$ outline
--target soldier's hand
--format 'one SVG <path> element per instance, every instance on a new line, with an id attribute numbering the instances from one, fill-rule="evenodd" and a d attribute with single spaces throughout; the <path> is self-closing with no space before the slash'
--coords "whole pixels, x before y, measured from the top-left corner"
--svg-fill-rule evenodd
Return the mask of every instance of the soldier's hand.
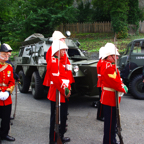
<path id="1" fill-rule="evenodd" d="M 69 98 L 71 94 L 71 91 L 69 91 L 68 96 L 67 94 L 66 98 Z"/>
<path id="2" fill-rule="evenodd" d="M 9 92 L 5 91 L 7 92 L 0 92 L 0 99 L 4 101 L 5 100 L 9 97 Z"/>

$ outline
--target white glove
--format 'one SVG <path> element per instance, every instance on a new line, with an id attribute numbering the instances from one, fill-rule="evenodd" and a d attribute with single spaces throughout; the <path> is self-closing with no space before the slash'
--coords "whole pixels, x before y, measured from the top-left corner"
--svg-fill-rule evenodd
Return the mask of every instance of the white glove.
<path id="1" fill-rule="evenodd" d="M 69 80 L 63 79 L 62 78 L 63 83 L 68 87 L 69 84 Z"/>
<path id="2" fill-rule="evenodd" d="M 0 93 L 0 100 L 2 100 L 3 94 L 2 90 Z"/>
<path id="3" fill-rule="evenodd" d="M 1 100 L 3 100 L 3 101 L 7 99 L 9 97 L 9 93 L 6 91 L 7 92 L 3 92 Z"/>
<path id="4" fill-rule="evenodd" d="M 118 96 L 121 97 L 125 94 L 122 92 L 118 92 Z"/>

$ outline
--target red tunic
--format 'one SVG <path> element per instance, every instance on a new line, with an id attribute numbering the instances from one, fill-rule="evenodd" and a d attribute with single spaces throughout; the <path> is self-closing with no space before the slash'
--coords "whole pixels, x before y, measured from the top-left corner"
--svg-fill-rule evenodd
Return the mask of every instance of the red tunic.
<path id="1" fill-rule="evenodd" d="M 60 58 L 60 62 L 62 63 L 64 67 L 67 65 L 71 65 L 71 64 L 66 54 L 66 52 L 63 57 Z M 70 84 L 74 83 L 75 81 L 71 70 L 66 69 L 66 71 L 67 75 L 70 80 Z"/>
<path id="2" fill-rule="evenodd" d="M 49 68 L 50 82 L 50 86 L 48 94 L 48 99 L 55 102 L 56 100 L 56 89 L 58 89 L 60 93 L 60 102 L 65 103 L 65 90 L 66 86 L 69 90 L 71 89 L 70 80 L 69 75 L 67 75 L 67 72 L 65 68 L 61 62 L 59 62 L 59 68 L 58 65 L 58 59 L 54 57 L 52 57 L 48 64 L 50 66 Z M 67 81 L 69 81 L 68 83 L 65 83 L 64 80 Z"/>
<path id="3" fill-rule="evenodd" d="M 98 79 L 97 83 L 97 87 L 101 87 L 101 68 L 103 61 L 104 60 L 100 59 L 97 64 L 97 75 Z"/>
<path id="4" fill-rule="evenodd" d="M 48 86 L 50 86 L 50 78 L 48 77 L 50 77 L 49 73 L 50 65 L 49 61 L 51 61 L 52 47 L 50 47 L 47 52 L 46 55 L 47 69 L 44 80 L 43 85 Z M 70 65 L 70 62 L 66 54 L 64 54 L 64 56 L 60 58 L 60 62 L 62 63 L 65 68 L 66 64 Z M 67 74 L 70 80 L 70 84 L 75 82 L 74 78 L 73 77 L 72 71 L 71 70 L 67 70 Z"/>
<path id="5" fill-rule="evenodd" d="M 0 63 L 0 89 L 2 92 L 9 91 L 10 93 L 10 95 L 14 89 L 15 83 L 15 81 L 13 77 L 13 69 L 11 65 L 6 63 Z M 3 101 L 4 100 L 0 100 L 0 106 L 2 106 L 12 104 L 11 94 L 8 98 L 7 98 L 7 99 Z"/>
<path id="6" fill-rule="evenodd" d="M 49 76 L 50 78 L 49 73 L 49 67 L 48 63 L 49 65 L 49 60 L 51 60 L 52 49 L 51 45 L 46 54 L 46 55 L 47 69 L 43 83 L 43 85 L 48 86 L 50 86 L 50 81 Z"/>
<path id="7" fill-rule="evenodd" d="M 100 100 L 102 104 L 110 106 L 116 106 L 115 93 L 115 91 L 114 90 L 125 93 L 124 86 L 124 85 L 121 79 L 118 69 L 117 70 L 117 75 L 115 69 L 115 65 L 110 62 L 111 61 L 105 60 L 104 61 L 101 68 L 101 72 L 102 88 L 101 100 Z M 121 98 L 122 97 L 119 97 L 119 103 Z"/>

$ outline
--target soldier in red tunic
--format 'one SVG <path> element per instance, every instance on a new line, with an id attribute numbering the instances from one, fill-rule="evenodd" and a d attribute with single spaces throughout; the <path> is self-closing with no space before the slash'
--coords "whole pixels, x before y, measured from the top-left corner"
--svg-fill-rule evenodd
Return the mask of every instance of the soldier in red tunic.
<path id="1" fill-rule="evenodd" d="M 99 51 L 99 60 L 97 64 L 97 75 L 98 77 L 97 86 L 99 90 L 99 96 L 98 107 L 97 116 L 97 120 L 104 121 L 104 119 L 103 106 L 100 102 L 101 96 L 101 90 L 102 92 L 101 87 L 102 87 L 101 76 L 101 68 L 103 63 L 102 56 L 103 51 L 104 47 L 101 47 Z"/>
<path id="2" fill-rule="evenodd" d="M 104 109 L 104 131 L 103 144 L 116 144 L 116 106 L 115 91 L 121 92 L 123 93 L 127 93 L 128 91 L 127 87 L 124 85 L 122 81 L 118 70 L 116 67 L 115 62 L 118 57 L 119 54 L 115 45 L 111 43 L 107 43 L 105 46 L 105 50 L 103 54 L 102 58 L 104 61 L 101 68 L 101 73 L 102 89 L 101 100 L 100 100 L 103 105 Z M 119 95 L 119 104 L 120 102 L 121 97 Z M 116 52 L 116 57 L 115 55 Z"/>
<path id="3" fill-rule="evenodd" d="M 60 135 L 63 143 L 64 142 L 69 142 L 70 140 L 70 138 L 68 137 L 64 137 L 66 121 L 67 117 L 67 98 L 69 98 L 71 94 L 71 76 L 70 78 L 67 69 L 63 63 L 57 58 L 63 58 L 65 55 L 65 49 L 68 49 L 64 41 L 58 40 L 54 40 L 52 46 L 52 52 L 51 50 L 52 55 L 51 59 L 48 61 L 47 66 L 49 73 L 50 86 L 48 94 L 48 99 L 50 100 L 51 104 L 51 109 L 50 128 L 50 144 L 54 144 L 56 140 L 55 139 L 55 134 L 54 130 L 55 122 L 55 113 L 56 95 L 56 90 L 57 88 L 60 93 L 60 101 L 61 105 L 60 110 L 60 122 L 61 120 L 60 129 Z"/>
<path id="4" fill-rule="evenodd" d="M 50 46 L 46 54 L 47 69 L 46 73 L 43 84 L 44 86 L 48 86 L 49 88 L 50 84 L 49 74 L 49 70 L 48 69 L 49 69 L 49 65 L 47 64 L 49 64 L 49 60 L 51 60 L 52 48 L 52 46 Z M 59 31 L 54 31 L 54 33 L 52 35 L 52 39 L 55 40 L 59 40 L 64 41 L 64 40 L 66 37 Z"/>
<path id="5" fill-rule="evenodd" d="M 10 118 L 12 103 L 11 94 L 13 90 L 15 85 L 15 81 L 13 77 L 13 69 L 11 65 L 4 62 L 8 61 L 9 55 L 8 56 L 9 49 L 7 44 L 2 44 L 0 47 L 0 114 L 2 119 L 1 124 L 0 134 L 0 138 L 6 140 L 11 141 L 15 141 L 15 138 L 12 137 L 8 135 L 8 134 L 10 127 Z"/>

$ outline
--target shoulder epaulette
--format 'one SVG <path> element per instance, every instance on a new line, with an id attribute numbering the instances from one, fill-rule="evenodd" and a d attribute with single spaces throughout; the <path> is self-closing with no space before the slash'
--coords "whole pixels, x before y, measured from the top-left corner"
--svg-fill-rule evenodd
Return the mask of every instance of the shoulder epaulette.
<path id="1" fill-rule="evenodd" d="M 55 63 L 56 62 L 56 58 L 54 57 L 52 57 L 52 62 Z"/>
<path id="2" fill-rule="evenodd" d="M 10 65 L 12 68 L 12 65 L 8 63 L 6 64 Z"/>

